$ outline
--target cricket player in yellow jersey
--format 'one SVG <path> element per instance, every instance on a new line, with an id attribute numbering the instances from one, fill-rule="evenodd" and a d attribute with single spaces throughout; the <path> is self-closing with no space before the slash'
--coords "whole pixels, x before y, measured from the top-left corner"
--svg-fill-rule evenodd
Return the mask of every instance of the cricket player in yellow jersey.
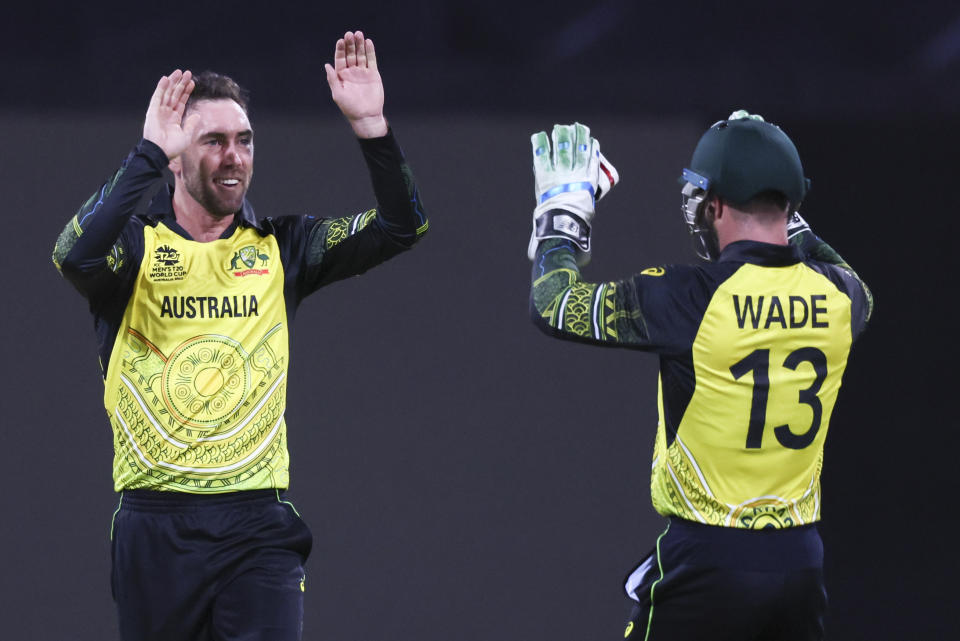
<path id="1" fill-rule="evenodd" d="M 545 332 L 559 338 L 638 349 L 659 354 L 659 419 L 653 456 L 651 483 L 653 505 L 669 521 L 653 550 L 628 577 L 624 588 L 635 604 L 624 636 L 631 640 L 821 640 L 826 602 L 822 573 L 822 543 L 816 527 L 821 507 L 820 474 L 829 422 L 853 342 L 872 315 L 871 292 L 836 252 L 811 232 L 797 210 L 809 187 L 795 145 L 780 128 L 742 110 L 708 128 L 682 173 L 682 214 L 705 264 L 653 266 L 623 280 L 595 283 L 583 281 L 579 268 L 589 262 L 591 229 L 596 204 L 620 178 L 585 125 L 555 126 L 550 139 L 544 131 L 532 136 L 536 204 L 528 256 L 533 262 L 531 311 L 534 322 Z"/>
<path id="2" fill-rule="evenodd" d="M 254 131 L 247 116 L 247 94 L 228 76 L 178 70 L 160 80 L 147 110 L 142 138 L 115 175 L 84 204 L 57 240 L 53 261 L 89 301 L 99 341 L 105 384 L 105 406 L 114 434 L 114 485 L 122 498 L 112 526 L 113 556 L 112 586 L 123 640 L 290 640 L 302 638 L 304 565 L 311 547 L 311 534 L 283 493 L 289 483 L 285 417 L 290 323 L 302 299 L 326 284 L 362 272 L 408 249 L 428 230 L 411 171 L 383 115 L 383 88 L 372 43 L 358 31 L 340 38 L 326 73 L 332 96 L 356 134 L 371 177 L 378 208 L 346 217 L 296 216 L 257 218 L 245 197 L 253 173 Z"/>

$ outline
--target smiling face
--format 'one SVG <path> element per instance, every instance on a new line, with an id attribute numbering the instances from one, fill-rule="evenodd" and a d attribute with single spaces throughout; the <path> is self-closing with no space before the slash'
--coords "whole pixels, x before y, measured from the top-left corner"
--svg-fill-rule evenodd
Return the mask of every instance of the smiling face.
<path id="1" fill-rule="evenodd" d="M 203 100 L 191 105 L 184 119 L 197 112 L 201 118 L 193 142 L 176 160 L 178 164 L 172 168 L 177 178 L 178 188 L 182 185 L 191 198 L 211 215 L 218 218 L 229 216 L 240 210 L 253 173 L 253 133 L 246 113 L 235 101 L 228 99 Z"/>

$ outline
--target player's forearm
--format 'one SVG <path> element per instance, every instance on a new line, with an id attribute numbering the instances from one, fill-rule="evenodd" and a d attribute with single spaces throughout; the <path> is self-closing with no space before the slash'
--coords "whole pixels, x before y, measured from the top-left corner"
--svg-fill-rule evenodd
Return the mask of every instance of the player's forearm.
<path id="1" fill-rule="evenodd" d="M 561 239 L 547 239 L 539 243 L 533 263 L 530 310 L 532 320 L 543 332 L 558 338 L 645 349 L 652 347 L 634 288 L 629 281 L 590 283 L 583 281 L 577 263 L 576 249 L 572 241 Z"/>
<path id="2" fill-rule="evenodd" d="M 107 260 L 123 229 L 145 191 L 162 178 L 167 162 L 166 156 L 155 144 L 144 140 L 139 143 L 125 160 L 119 171 L 85 202 L 58 238 L 53 255 L 54 264 L 66 275 L 72 275 L 97 272 L 107 268 Z"/>
<path id="3" fill-rule="evenodd" d="M 560 239 L 548 239 L 541 242 L 537 250 L 533 263 L 531 281 L 531 312 L 533 321 L 543 329 L 547 318 L 551 317 L 562 299 L 572 286 L 581 282 L 581 273 L 577 265 L 575 250 L 572 242 Z"/>
<path id="4" fill-rule="evenodd" d="M 412 173 L 391 130 L 385 136 L 378 138 L 360 139 L 359 142 L 370 173 L 374 194 L 378 205 L 376 224 L 391 240 L 405 247 L 411 247 L 428 230 L 428 223 Z"/>
<path id="5" fill-rule="evenodd" d="M 369 170 L 378 208 L 352 216 L 323 220 L 311 233 L 306 252 L 306 265 L 309 277 L 304 281 L 308 292 L 334 281 L 362 273 L 411 247 L 427 231 L 428 225 L 412 175 L 392 134 L 388 132 L 385 137 L 359 140 Z"/>

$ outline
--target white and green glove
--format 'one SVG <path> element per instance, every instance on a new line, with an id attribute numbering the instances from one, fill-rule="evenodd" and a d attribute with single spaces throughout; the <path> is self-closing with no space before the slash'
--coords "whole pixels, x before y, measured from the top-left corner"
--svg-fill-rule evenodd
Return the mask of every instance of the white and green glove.
<path id="1" fill-rule="evenodd" d="M 788 219 L 787 226 L 787 234 L 788 240 L 790 240 L 802 233 L 807 231 L 811 231 L 809 224 L 802 218 L 798 211 L 794 211 Z"/>
<path id="2" fill-rule="evenodd" d="M 537 204 L 533 212 L 533 229 L 528 247 L 528 259 L 534 260 L 538 243 L 546 238 L 565 238 L 574 242 L 580 250 L 577 257 L 578 264 L 583 265 L 589 261 L 591 222 L 595 213 L 595 204 L 619 182 L 619 175 L 613 166 L 600 152 L 600 143 L 590 136 L 590 128 L 577 122 L 572 125 L 555 125 L 552 132 L 552 145 L 545 132 L 537 132 L 531 136 L 535 182 L 535 195 Z"/>

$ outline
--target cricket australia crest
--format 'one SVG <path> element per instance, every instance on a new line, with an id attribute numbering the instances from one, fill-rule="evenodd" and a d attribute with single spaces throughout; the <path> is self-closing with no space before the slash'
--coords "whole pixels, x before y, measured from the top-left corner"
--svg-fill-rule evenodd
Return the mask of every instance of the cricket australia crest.
<path id="1" fill-rule="evenodd" d="M 268 264 L 271 257 L 264 251 L 253 245 L 248 245 L 235 252 L 230 262 L 228 269 L 235 276 L 242 277 L 250 275 L 263 275 L 269 273 Z"/>

